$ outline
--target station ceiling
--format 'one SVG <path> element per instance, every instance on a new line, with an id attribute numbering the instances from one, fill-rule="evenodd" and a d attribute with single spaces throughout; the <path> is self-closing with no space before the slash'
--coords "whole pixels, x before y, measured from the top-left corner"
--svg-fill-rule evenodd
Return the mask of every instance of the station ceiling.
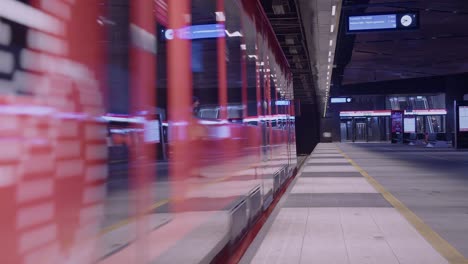
<path id="1" fill-rule="evenodd" d="M 272 26 L 274 31 L 287 58 L 293 74 L 294 82 L 294 92 L 295 98 L 306 104 L 314 104 L 318 109 L 322 109 L 325 103 L 331 84 L 331 75 L 333 67 L 333 62 L 335 54 L 336 40 L 340 15 L 341 0 L 260 0 Z"/>
<path id="2" fill-rule="evenodd" d="M 294 77 L 295 97 L 303 102 L 315 104 L 322 113 L 327 100 L 328 89 L 334 90 L 348 86 L 355 86 L 361 84 L 365 86 L 375 83 L 422 79 L 443 76 L 468 73 L 468 0 L 415 0 L 411 1 L 393 0 L 260 0 L 291 66 Z M 397 32 L 379 32 L 351 35 L 345 33 L 345 14 L 353 13 L 395 12 L 416 11 L 420 13 L 420 29 L 415 31 Z M 332 70 L 331 81 L 327 83 L 327 71 L 329 64 Z M 336 6 L 336 16 L 331 16 L 332 6 Z M 334 33 L 329 28 L 336 23 Z M 327 63 L 330 56 L 332 63 Z M 331 39 L 333 44 L 329 45 Z"/>
<path id="3" fill-rule="evenodd" d="M 381 12 L 418 11 L 420 15 L 420 30 L 410 31 L 369 33 L 354 35 L 346 35 L 344 20 L 342 18 L 337 49 L 338 55 L 336 63 L 337 67 L 334 73 L 334 83 L 342 85 L 419 78 L 457 74 L 468 72 L 468 0 L 420 0 L 416 1 L 346 0 L 343 3 L 343 14 L 354 12 L 363 12 L 368 13 Z"/>
<path id="4" fill-rule="evenodd" d="M 316 91 L 314 88 L 313 71 L 310 63 L 311 57 L 307 43 L 305 29 L 301 17 L 297 1 L 293 0 L 260 0 L 262 5 L 284 53 L 288 61 L 293 77 L 294 93 L 295 97 L 309 103 L 315 103 L 316 95 Z"/>

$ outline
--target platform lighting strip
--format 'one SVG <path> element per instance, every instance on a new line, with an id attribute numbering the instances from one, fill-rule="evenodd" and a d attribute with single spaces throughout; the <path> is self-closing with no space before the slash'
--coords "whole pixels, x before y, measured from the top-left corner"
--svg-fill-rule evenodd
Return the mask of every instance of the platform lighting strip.
<path id="1" fill-rule="evenodd" d="M 327 116 L 326 115 L 329 97 L 330 89 L 331 86 L 330 81 L 330 72 L 331 68 L 332 58 L 333 39 L 330 39 L 330 49 L 328 59 L 329 64 L 327 67 L 327 71 L 326 92 L 325 96 L 326 98 L 324 105 L 323 117 Z M 333 18 L 336 14 L 336 5 L 333 5 L 332 8 L 331 14 Z M 331 25 L 330 32 L 333 33 L 334 31 L 335 25 L 332 23 Z"/>

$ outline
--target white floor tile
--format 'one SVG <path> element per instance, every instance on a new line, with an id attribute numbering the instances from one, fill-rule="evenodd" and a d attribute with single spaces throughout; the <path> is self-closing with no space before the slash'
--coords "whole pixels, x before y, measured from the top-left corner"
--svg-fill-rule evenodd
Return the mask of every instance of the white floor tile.
<path id="1" fill-rule="evenodd" d="M 308 213 L 308 208 L 283 208 L 279 213 L 268 233 L 257 252 L 251 263 L 256 264 L 268 264 L 299 263 L 301 254 L 301 249 L 303 242 L 303 237 L 306 231 L 306 225 Z"/>
<path id="2" fill-rule="evenodd" d="M 302 249 L 301 264 L 317 263 L 338 264 L 349 263 L 346 247 L 341 226 L 340 214 L 338 208 L 310 208 L 305 237 Z"/>
<path id="3" fill-rule="evenodd" d="M 397 264 L 399 263 L 391 248 L 385 239 L 385 237 L 373 219 L 368 208 L 339 208 L 345 241 L 347 247 L 349 259 L 351 264 Z"/>
<path id="4" fill-rule="evenodd" d="M 378 193 L 364 178 L 358 177 L 351 177 L 347 178 L 339 177 L 312 177 L 308 178 L 299 178 L 290 193 Z"/>
<path id="5" fill-rule="evenodd" d="M 399 260 L 400 264 L 444 264 L 448 263 L 439 253 L 435 251 L 431 245 L 416 231 L 396 209 L 392 208 L 371 208 L 370 212 L 374 220 L 379 227 L 385 237 L 386 240 Z"/>

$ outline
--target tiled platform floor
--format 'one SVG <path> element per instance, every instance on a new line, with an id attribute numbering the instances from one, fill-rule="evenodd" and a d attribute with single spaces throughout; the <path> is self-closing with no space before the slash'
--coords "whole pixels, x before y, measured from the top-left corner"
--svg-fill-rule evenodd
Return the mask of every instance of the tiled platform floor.
<path id="1" fill-rule="evenodd" d="M 306 162 L 293 186 L 281 201 L 269 224 L 265 226 L 242 259 L 241 263 L 316 263 L 320 264 L 337 263 L 365 264 L 369 263 L 382 264 L 388 263 L 403 264 L 434 264 L 449 263 L 433 247 L 361 174 L 358 169 L 349 162 L 335 144 L 319 144 Z"/>

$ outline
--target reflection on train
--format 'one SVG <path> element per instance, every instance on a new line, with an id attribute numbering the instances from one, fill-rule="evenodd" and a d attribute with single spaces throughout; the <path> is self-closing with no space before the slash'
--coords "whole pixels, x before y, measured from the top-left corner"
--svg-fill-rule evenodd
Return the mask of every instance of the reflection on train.
<path id="1" fill-rule="evenodd" d="M 0 223 L 2 263 L 223 263 L 232 255 L 239 242 L 267 208 L 296 169 L 294 102 L 292 81 L 287 62 L 259 3 L 251 0 L 97 1 L 91 5 L 89 1 L 10 1 L 1 1 L 0 7 L 10 10 L 9 17 L 0 17 L 1 47 L 9 59 L 8 70 L 0 76 L 0 119 L 3 125 L 0 134 L 5 153 L 0 156 L 0 203 L 3 210 Z M 194 106 L 193 97 L 199 98 Z"/>

